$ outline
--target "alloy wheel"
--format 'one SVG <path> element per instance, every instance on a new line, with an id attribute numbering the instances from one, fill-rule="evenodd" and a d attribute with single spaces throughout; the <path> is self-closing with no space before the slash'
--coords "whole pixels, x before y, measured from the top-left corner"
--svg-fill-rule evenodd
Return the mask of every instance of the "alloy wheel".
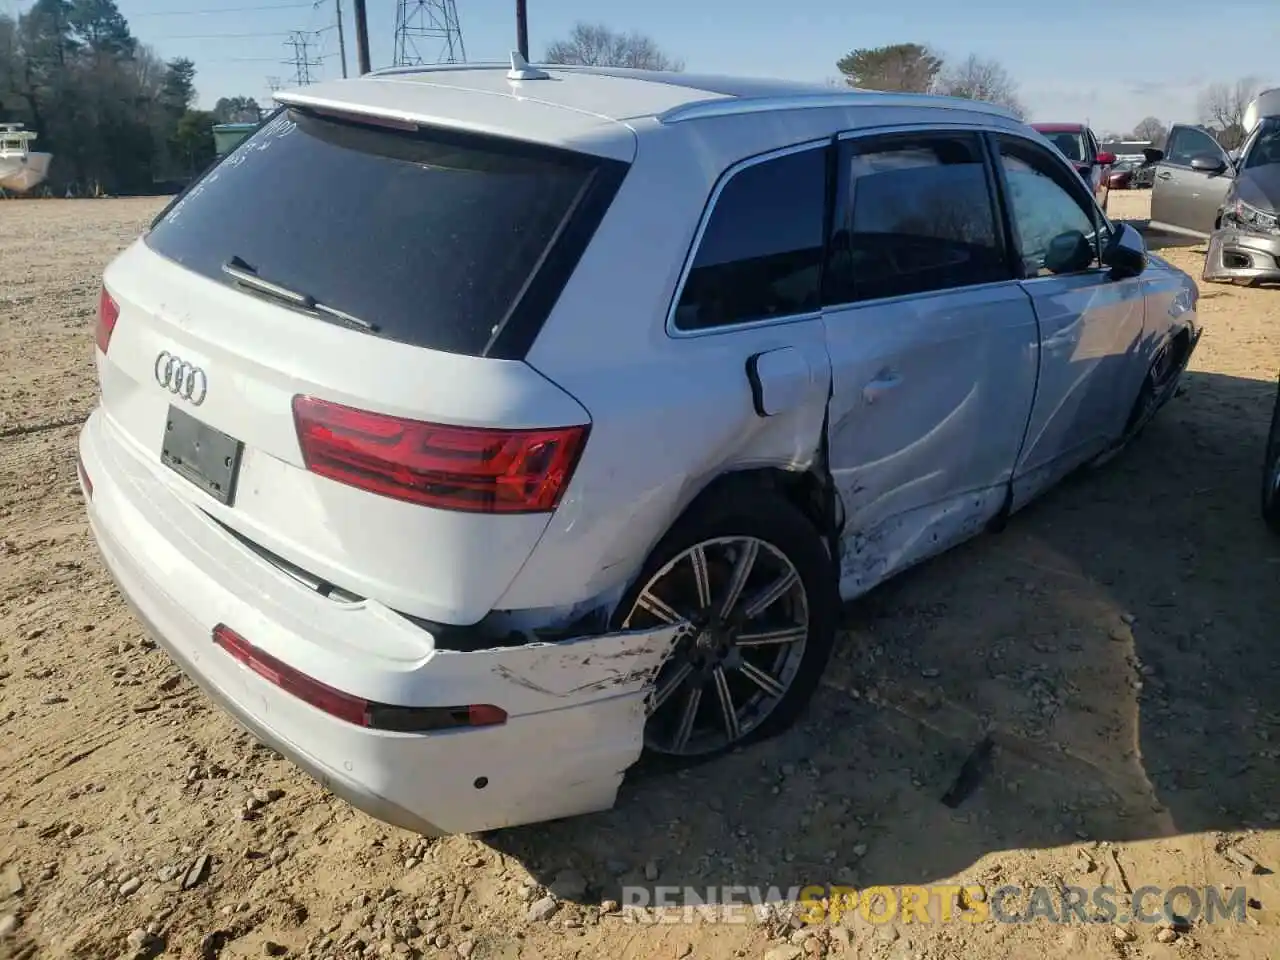
<path id="1" fill-rule="evenodd" d="M 703 541 L 684 550 L 658 570 L 642 587 L 623 625 L 628 630 L 681 623 L 685 626 L 655 678 L 645 736 L 646 747 L 659 754 L 697 756 L 720 752 L 745 738 L 770 716 L 788 692 L 801 666 L 809 634 L 809 601 L 796 566 L 773 545 L 754 537 L 725 537 Z"/>

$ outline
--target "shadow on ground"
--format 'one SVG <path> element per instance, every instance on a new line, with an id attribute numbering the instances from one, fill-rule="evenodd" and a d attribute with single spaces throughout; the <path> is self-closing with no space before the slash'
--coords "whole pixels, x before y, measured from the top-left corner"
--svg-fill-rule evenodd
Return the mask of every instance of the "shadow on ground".
<path id="1" fill-rule="evenodd" d="M 1260 466 L 1275 383 L 1190 372 L 1177 396 L 1127 452 L 1102 469 L 1081 473 L 1016 516 L 1003 533 L 984 536 L 897 579 L 855 605 L 824 684 L 802 723 L 777 739 L 679 775 L 631 776 L 609 813 L 492 834 L 486 840 L 524 862 L 544 884 L 566 866 L 580 870 L 592 884 L 592 897 L 617 897 L 621 885 L 645 885 L 644 866 L 657 867 L 658 884 L 700 888 L 724 885 L 909 884 L 961 875 L 986 853 L 1013 848 L 1052 848 L 1086 839 L 1124 841 L 1266 825 L 1280 811 L 1280 657 L 1273 642 L 1280 615 L 1280 541 L 1268 534 L 1259 513 Z M 954 810 L 940 802 L 986 728 L 997 743 L 978 789 Z"/>

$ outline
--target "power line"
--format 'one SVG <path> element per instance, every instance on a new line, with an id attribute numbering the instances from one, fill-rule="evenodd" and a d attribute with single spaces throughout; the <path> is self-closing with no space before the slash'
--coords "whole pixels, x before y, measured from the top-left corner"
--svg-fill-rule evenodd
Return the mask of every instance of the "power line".
<path id="1" fill-rule="evenodd" d="M 186 16 L 215 15 L 236 12 L 248 12 L 301 9 L 311 7 L 311 2 L 281 4 L 215 8 L 209 9 L 189 10 L 152 11 L 130 14 L 130 20 L 146 17 L 169 16 Z"/>
<path id="2" fill-rule="evenodd" d="M 295 31 L 290 34 L 290 38 L 285 45 L 293 48 L 293 55 L 291 60 L 285 61 L 286 65 L 293 64 L 296 85 L 301 86 L 309 85 L 312 81 L 310 68 L 314 66 L 322 66 L 324 58 L 310 56 L 309 48 L 312 41 L 308 38 L 312 35 L 302 31 Z"/>
<path id="3" fill-rule="evenodd" d="M 466 62 L 466 55 L 455 0 L 398 0 L 395 31 L 394 64 L 399 66 L 421 64 L 425 62 Z M 431 45 L 437 48 L 432 56 Z M 423 47 L 428 48 L 424 56 Z"/>
<path id="4" fill-rule="evenodd" d="M 249 39 L 265 37 L 286 37 L 292 35 L 287 31 L 279 31 L 275 32 L 235 33 L 192 35 L 163 35 L 152 39 L 164 41 L 177 40 L 207 40 L 230 39 Z"/>

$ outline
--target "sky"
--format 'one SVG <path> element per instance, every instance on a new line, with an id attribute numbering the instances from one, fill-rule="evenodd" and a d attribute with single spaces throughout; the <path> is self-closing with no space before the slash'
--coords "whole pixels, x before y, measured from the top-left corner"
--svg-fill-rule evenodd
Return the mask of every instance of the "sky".
<path id="1" fill-rule="evenodd" d="M 913 0 L 908 21 L 901 3 L 811 0 L 775 3 L 754 0 L 647 0 L 641 4 L 610 0 L 527 0 L 531 59 L 535 61 L 580 18 L 650 35 L 667 53 L 684 60 L 688 71 L 822 81 L 839 76 L 834 62 L 853 49 L 902 42 L 922 42 L 957 60 L 973 53 L 1000 61 L 1017 83 L 1032 120 L 1089 122 L 1097 132 L 1129 132 L 1140 119 L 1151 114 L 1165 122 L 1196 121 L 1197 94 L 1208 84 L 1253 76 L 1267 86 L 1280 86 L 1280 6 L 1276 0 L 1163 0 L 1158 4 L 1087 0 L 1032 5 L 1023 0 L 983 0 L 978 6 L 954 0 Z M 341 77 L 335 6 L 342 3 L 349 71 L 357 72 L 351 0 L 194 0 L 116 0 L 136 36 L 166 59 L 185 55 L 196 62 L 200 106 L 208 108 L 221 96 L 248 95 L 268 104 L 272 76 L 285 86 L 296 85 L 288 38 L 291 31 L 318 31 L 309 35 L 312 80 Z M 515 45 L 514 0 L 455 0 L 468 60 L 505 60 Z M 367 0 L 372 66 L 392 63 L 396 0 Z M 22 11 L 32 0 L 0 0 L 0 10 Z"/>

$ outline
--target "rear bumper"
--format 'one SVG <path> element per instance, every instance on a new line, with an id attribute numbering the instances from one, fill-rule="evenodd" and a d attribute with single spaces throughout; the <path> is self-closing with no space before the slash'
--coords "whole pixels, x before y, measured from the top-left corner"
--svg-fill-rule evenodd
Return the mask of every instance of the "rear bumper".
<path id="1" fill-rule="evenodd" d="M 134 599 L 140 593 L 138 581 L 130 577 L 126 558 L 113 550 L 113 545 L 90 512 L 90 525 L 104 560 L 135 616 L 175 662 L 217 705 L 228 713 L 258 741 L 267 745 L 308 774 L 326 789 L 355 807 L 382 821 L 427 836 L 443 836 L 446 831 L 403 806 L 375 793 L 356 781 L 340 774 L 321 760 L 281 735 L 257 717 L 199 669 L 197 660 L 182 646 L 172 641 L 150 618 Z"/>
<path id="2" fill-rule="evenodd" d="M 1213 232 L 1209 241 L 1202 279 L 1207 281 L 1238 280 L 1263 280 L 1280 282 L 1280 235 L 1270 235 L 1248 232 L 1229 227 L 1225 227 Z"/>
<path id="3" fill-rule="evenodd" d="M 99 409 L 87 421 L 80 438 L 80 458 L 92 489 L 86 492 L 90 525 L 106 565 L 137 617 L 187 675 L 248 731 L 342 798 L 380 820 L 427 835 L 477 832 L 610 808 L 625 771 L 641 753 L 647 687 L 674 637 L 674 628 L 470 653 L 436 651 L 428 634 L 373 601 L 339 603 L 314 593 L 256 557 L 113 439 L 113 428 Z M 499 705 L 509 713 L 505 725 L 417 734 L 368 729 L 338 719 L 288 694 L 212 644 L 212 628 L 224 622 L 257 646 L 322 682 L 367 699 L 413 706 Z"/>

